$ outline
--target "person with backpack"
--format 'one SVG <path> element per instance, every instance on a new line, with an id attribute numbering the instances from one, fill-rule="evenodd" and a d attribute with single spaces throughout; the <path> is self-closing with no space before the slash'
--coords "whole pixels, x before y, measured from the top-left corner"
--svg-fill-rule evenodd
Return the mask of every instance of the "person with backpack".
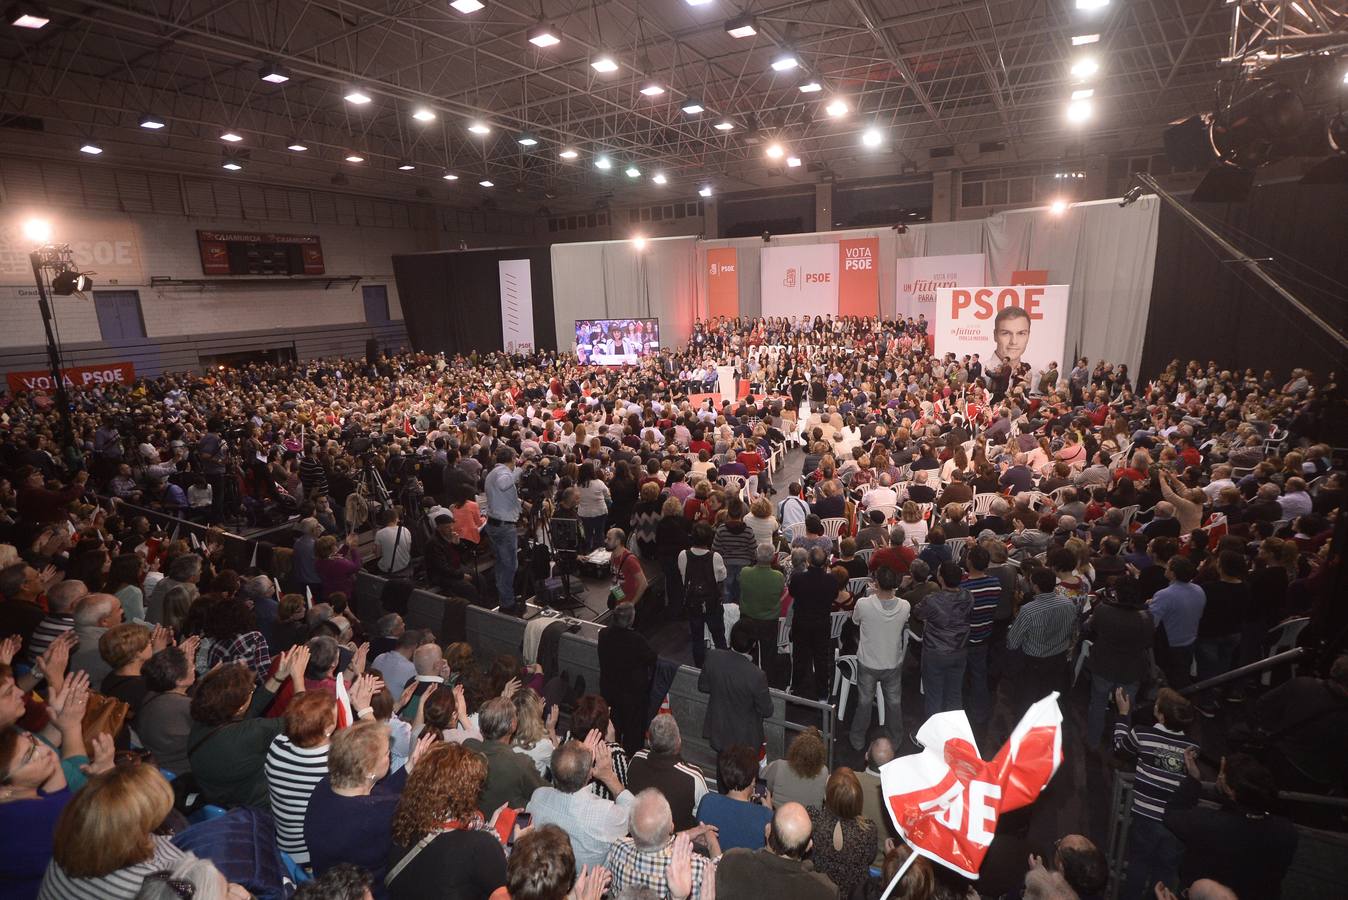
<path id="1" fill-rule="evenodd" d="M 699 522 L 693 526 L 690 549 L 680 552 L 678 563 L 680 574 L 684 587 L 685 604 L 688 615 L 691 648 L 695 666 L 700 668 L 706 657 L 704 626 L 710 633 L 714 646 L 718 649 L 727 649 L 723 620 L 722 585 L 726 580 L 728 573 L 723 557 L 711 549 L 716 533 L 709 523 Z"/>

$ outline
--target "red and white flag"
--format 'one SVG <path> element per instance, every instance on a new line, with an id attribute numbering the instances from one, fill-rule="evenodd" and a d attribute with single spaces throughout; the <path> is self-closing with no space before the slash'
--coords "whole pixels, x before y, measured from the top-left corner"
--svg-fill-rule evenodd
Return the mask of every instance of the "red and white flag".
<path id="1" fill-rule="evenodd" d="M 1005 744 L 991 761 L 981 759 L 966 714 L 961 710 L 940 713 L 929 718 L 916 735 L 924 751 L 895 759 L 881 768 L 883 792 L 893 823 L 906 842 L 919 854 L 976 880 L 984 857 L 992 841 L 1000 814 L 1031 804 L 1054 775 L 1062 759 L 1062 718 L 1055 692 L 1031 705 Z M 885 892 L 886 897 L 907 868 L 906 864 Z"/>
<path id="2" fill-rule="evenodd" d="M 349 726 L 354 722 L 354 718 L 350 698 L 346 687 L 343 673 L 337 673 L 335 691 L 337 706 L 337 719 L 336 728 L 341 729 Z"/>

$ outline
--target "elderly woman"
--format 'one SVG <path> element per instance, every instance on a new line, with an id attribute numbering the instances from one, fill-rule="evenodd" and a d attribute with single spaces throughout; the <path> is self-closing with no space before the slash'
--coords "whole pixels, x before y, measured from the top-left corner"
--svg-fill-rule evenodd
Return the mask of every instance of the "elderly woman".
<path id="1" fill-rule="evenodd" d="M 356 577 L 362 566 L 362 561 L 355 533 L 348 535 L 339 550 L 336 536 L 326 535 L 315 541 L 316 569 L 322 588 L 313 598 L 316 603 L 334 593 L 341 593 L 348 597 L 354 596 Z"/>
<path id="2" fill-rule="evenodd" d="M 390 900 L 414 900 L 428 896 L 485 898 L 506 883 L 506 861 L 503 845 L 506 838 L 495 831 L 495 817 L 488 822 L 478 808 L 488 771 L 486 758 L 460 744 L 440 743 L 426 751 L 411 774 L 392 820 L 393 849 L 386 884 Z"/>
<path id="3" fill-rule="evenodd" d="M 309 864 L 310 854 L 304 838 L 304 821 L 310 798 L 319 782 L 327 776 L 330 741 L 337 724 L 335 699 L 326 693 L 305 691 L 294 696 L 284 715 L 285 731 L 272 740 L 264 765 L 271 810 L 275 824 L 277 847 L 301 864 Z"/>
<path id="4" fill-rule="evenodd" d="M 152 753 L 159 767 L 178 775 L 190 772 L 191 768 L 188 758 L 188 740 L 192 725 L 190 710 L 191 700 L 186 694 L 195 681 L 195 667 L 190 663 L 196 649 L 187 640 L 181 647 L 170 646 L 156 652 L 142 665 L 141 672 L 147 692 L 134 716 L 133 727 L 144 748 Z"/>
<path id="5" fill-rule="evenodd" d="M 640 489 L 640 498 L 633 510 L 632 517 L 633 530 L 638 549 L 643 557 L 649 559 L 656 556 L 657 526 L 661 516 L 661 505 L 660 501 L 661 487 L 659 482 L 654 480 L 643 483 Z"/>
<path id="6" fill-rule="evenodd" d="M 923 518 L 921 508 L 913 501 L 909 500 L 904 502 L 901 511 L 902 526 L 906 542 L 913 547 L 927 542 L 929 527 L 927 521 Z"/>

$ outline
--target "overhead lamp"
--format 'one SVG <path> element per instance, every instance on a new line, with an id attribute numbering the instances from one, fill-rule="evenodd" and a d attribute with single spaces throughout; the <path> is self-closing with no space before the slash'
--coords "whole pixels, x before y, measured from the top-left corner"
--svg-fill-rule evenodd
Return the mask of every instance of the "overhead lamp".
<path id="1" fill-rule="evenodd" d="M 872 127 L 864 131 L 861 138 L 861 142 L 865 146 L 874 148 L 880 146 L 883 141 L 883 134 L 879 129 Z"/>
<path id="2" fill-rule="evenodd" d="M 1068 203 L 1062 199 L 1054 199 L 1048 208 L 1053 215 L 1058 216 L 1066 212 L 1068 208 Z"/>
<path id="3" fill-rule="evenodd" d="M 658 96 L 665 93 L 665 88 L 656 82 L 648 82 L 640 89 L 640 93 L 649 97 Z"/>
<path id="4" fill-rule="evenodd" d="M 1066 114 L 1067 121 L 1072 124 L 1081 124 L 1089 120 L 1093 114 L 1093 105 L 1091 101 L 1087 99 L 1078 99 L 1070 102 L 1067 107 Z"/>
<path id="5" fill-rule="evenodd" d="M 35 244 L 45 244 L 51 239 L 52 229 L 50 220 L 36 218 L 27 220 L 23 224 L 23 232 L 26 240 Z"/>
<path id="6" fill-rule="evenodd" d="M 413 119 L 420 122 L 428 122 L 433 121 L 437 118 L 437 114 L 433 111 L 424 107 L 418 107 L 412 114 Z"/>
<path id="7" fill-rule="evenodd" d="M 630 166 L 626 168 L 625 173 L 629 178 L 636 178 L 640 177 L 640 170 L 635 166 Z"/>
<path id="8" fill-rule="evenodd" d="M 484 188 L 491 188 L 495 186 L 493 182 L 487 179 L 482 179 L 484 180 L 479 181 L 479 185 Z"/>
<path id="9" fill-rule="evenodd" d="M 836 118 L 846 115 L 849 110 L 848 104 L 840 98 L 832 100 L 825 108 L 825 112 L 831 117 Z"/>
<path id="10" fill-rule="evenodd" d="M 793 155 L 787 157 L 786 164 L 788 168 L 794 168 L 802 166 L 802 160 L 798 157 Z"/>
<path id="11" fill-rule="evenodd" d="M 644 250 L 646 246 L 646 240 L 643 236 L 638 236 L 633 239 L 633 246 L 638 251 Z"/>
<path id="12" fill-rule="evenodd" d="M 709 186 L 704 186 L 698 190 L 699 197 L 708 198 L 713 197 L 713 189 Z"/>
<path id="13" fill-rule="evenodd" d="M 304 152 L 308 150 L 308 146 L 298 140 L 293 140 L 287 145 L 287 149 L 296 152 Z"/>
<path id="14" fill-rule="evenodd" d="M 237 143 L 243 141 L 243 136 L 234 131 L 228 130 L 219 135 L 221 140 L 232 143 Z"/>
<path id="15" fill-rule="evenodd" d="M 766 148 L 765 152 L 768 157 L 774 159 L 781 159 L 785 154 L 785 149 L 778 143 L 772 143 Z"/>
<path id="16" fill-rule="evenodd" d="M 1110 0 L 1075 0 L 1075 9 L 1083 11 L 1093 11 L 1105 8 L 1109 5 Z"/>
<path id="17" fill-rule="evenodd" d="M 452 0 L 450 6 L 460 13 L 465 15 L 474 13 L 484 8 L 484 4 L 478 0 Z"/>
<path id="18" fill-rule="evenodd" d="M 688 99 L 681 108 L 685 114 L 696 115 L 706 111 L 700 100 L 692 99 Z"/>
<path id="19" fill-rule="evenodd" d="M 231 171 L 238 171 L 243 168 L 242 164 L 233 159 L 227 159 L 222 164 L 222 168 Z"/>
<path id="20" fill-rule="evenodd" d="M 560 43 L 561 39 L 557 32 L 550 26 L 540 24 L 530 31 L 528 37 L 528 41 L 538 47 L 543 48 L 554 46 Z"/>
<path id="21" fill-rule="evenodd" d="M 727 131 L 731 130 L 735 127 L 733 122 L 727 119 L 723 119 L 715 124 L 713 127 L 717 130 L 722 131 Z"/>
<path id="22" fill-rule="evenodd" d="M 663 173 L 657 173 L 651 178 L 652 182 L 658 185 L 665 185 L 667 182 L 667 176 Z"/>
<path id="23" fill-rule="evenodd" d="M 468 129 L 471 133 L 478 135 L 485 135 L 491 132 L 491 127 L 480 121 L 475 121 L 469 124 Z"/>
<path id="24" fill-rule="evenodd" d="M 815 93 L 822 90 L 822 84 L 816 79 L 812 78 L 808 78 L 798 86 L 801 93 Z"/>
<path id="25" fill-rule="evenodd" d="M 138 126 L 150 130 L 158 130 L 166 127 L 166 123 L 162 118 L 152 115 L 147 114 L 140 119 Z"/>
<path id="26" fill-rule="evenodd" d="M 351 153 L 345 156 L 345 161 L 352 163 L 361 163 L 365 161 L 365 158 L 361 155 L 355 153 Z"/>
<path id="27" fill-rule="evenodd" d="M 441 177 L 447 181 L 455 181 L 459 179 L 458 175 L 451 172 L 447 172 Z"/>
<path id="28" fill-rule="evenodd" d="M 1072 46 L 1081 46 L 1098 43 L 1101 37 L 1099 33 L 1092 33 L 1073 36 L 1071 40 Z"/>
<path id="29" fill-rule="evenodd" d="M 610 73 L 615 71 L 619 68 L 619 64 L 610 56 L 606 54 L 594 59 L 591 63 L 591 67 L 598 72 L 603 73 Z"/>
<path id="30" fill-rule="evenodd" d="M 1079 80 L 1085 80 L 1095 75 L 1099 69 L 1099 62 L 1093 57 L 1082 57 L 1072 64 L 1070 72 L 1073 77 Z"/>
<path id="31" fill-rule="evenodd" d="M 94 156 L 102 154 L 103 150 L 100 146 L 92 142 L 86 142 L 78 149 L 83 153 Z"/>
<path id="32" fill-rule="evenodd" d="M 54 294 L 66 296 L 77 293 L 83 293 L 93 288 L 93 281 L 88 275 L 67 269 L 54 275 L 51 280 L 51 289 Z"/>
<path id="33" fill-rule="evenodd" d="M 1090 99 L 1094 94 L 1094 89 L 1088 88 L 1075 90 L 1071 94 L 1072 101 Z"/>
<path id="34" fill-rule="evenodd" d="M 594 164 L 596 168 L 603 170 L 610 170 L 612 167 L 612 162 L 607 156 L 600 156 L 595 159 Z"/>
<path id="35" fill-rule="evenodd" d="M 535 137 L 528 133 L 522 133 L 517 138 L 517 143 L 522 146 L 529 147 L 536 146 L 539 142 Z"/>
<path id="36" fill-rule="evenodd" d="M 289 74 L 279 66 L 273 63 L 267 63 L 262 66 L 259 72 L 259 77 L 264 81 L 274 84 L 281 84 L 287 82 L 290 78 Z"/>
<path id="37" fill-rule="evenodd" d="M 415 169 L 415 165 L 409 161 L 403 161 L 398 164 L 397 169 L 400 171 L 410 171 Z"/>
<path id="38" fill-rule="evenodd" d="M 579 154 L 575 149 L 567 148 L 559 152 L 559 158 L 566 160 L 573 160 L 577 158 Z"/>
<path id="39" fill-rule="evenodd" d="M 799 61 L 797 57 L 793 52 L 788 51 L 784 51 L 772 60 L 771 68 L 777 72 L 788 71 L 795 68 L 799 65 Z"/>
<path id="40" fill-rule="evenodd" d="M 344 95 L 344 99 L 351 104 L 359 106 L 368 104 L 372 102 L 372 98 L 367 94 L 360 90 L 353 89 Z"/>
<path id="41" fill-rule="evenodd" d="M 714 0 L 684 0 L 688 5 L 694 7 L 708 5 Z"/>
<path id="42" fill-rule="evenodd" d="M 733 38 L 739 39 L 754 36 L 757 32 L 753 18 L 748 16 L 743 16 L 729 20 L 725 24 L 725 31 Z"/>
<path id="43" fill-rule="evenodd" d="M 1345 71 L 1343 76 L 1342 83 L 1346 86 L 1348 86 L 1348 71 Z"/>
<path id="44" fill-rule="evenodd" d="M 6 18 L 12 26 L 35 30 L 45 27 L 50 21 L 50 16 L 46 11 L 30 3 L 20 2 L 10 6 L 6 13 Z"/>

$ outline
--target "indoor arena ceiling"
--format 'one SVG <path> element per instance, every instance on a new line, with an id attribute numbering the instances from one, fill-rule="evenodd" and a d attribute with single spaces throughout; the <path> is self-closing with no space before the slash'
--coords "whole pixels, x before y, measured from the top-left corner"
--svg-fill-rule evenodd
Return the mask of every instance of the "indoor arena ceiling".
<path id="1" fill-rule="evenodd" d="M 632 203 L 691 196 L 705 185 L 719 191 L 924 172 L 935 166 L 1059 159 L 1159 147 L 1159 126 L 1175 117 L 1209 107 L 1231 32 L 1231 5 L 1223 0 L 715 0 L 481 0 L 374 0 L 56 0 L 10 6 L 0 44 L 0 148 L 59 158 L 77 158 L 80 145 L 93 144 L 105 163 L 203 173 L 234 159 L 238 178 L 316 185 L 343 178 L 355 190 L 476 203 L 491 195 L 504 205 Z M 10 26 L 16 7 L 51 21 L 40 29 Z M 1076 92 L 1090 118 L 1074 125 L 1066 112 Z M 747 24 L 755 34 L 733 37 L 727 27 Z M 1073 68 L 1089 58 L 1099 71 Z"/>

